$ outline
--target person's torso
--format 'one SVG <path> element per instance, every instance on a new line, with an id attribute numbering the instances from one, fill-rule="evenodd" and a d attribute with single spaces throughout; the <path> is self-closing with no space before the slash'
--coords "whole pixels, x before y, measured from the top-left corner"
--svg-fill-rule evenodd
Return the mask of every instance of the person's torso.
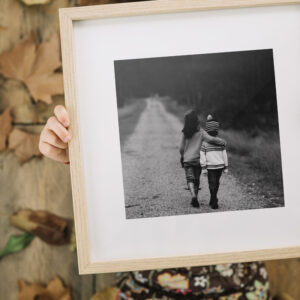
<path id="1" fill-rule="evenodd" d="M 200 157 L 200 152 L 202 141 L 202 134 L 200 129 L 199 131 L 195 132 L 193 136 L 190 138 L 185 140 L 184 155 L 184 162 L 192 162 L 199 161 Z"/>
<path id="2" fill-rule="evenodd" d="M 225 147 L 223 146 L 218 145 L 214 145 L 204 141 L 201 148 L 202 151 L 205 152 L 206 158 L 207 169 L 215 169 L 224 168 L 225 166 L 225 162 L 223 152 L 225 149 Z"/>

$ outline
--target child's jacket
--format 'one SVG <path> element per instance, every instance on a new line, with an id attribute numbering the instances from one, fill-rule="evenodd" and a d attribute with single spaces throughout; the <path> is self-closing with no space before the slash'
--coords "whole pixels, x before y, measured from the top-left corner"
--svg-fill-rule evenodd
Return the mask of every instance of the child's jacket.
<path id="1" fill-rule="evenodd" d="M 183 134 L 181 142 L 180 147 L 180 152 L 184 157 L 184 163 L 197 164 L 199 164 L 200 155 L 200 151 L 202 143 L 203 137 L 202 138 L 203 133 L 199 130 L 198 132 L 194 133 L 194 135 L 189 139 L 185 139 Z"/>
<path id="2" fill-rule="evenodd" d="M 209 143 L 205 141 L 202 144 L 200 154 L 200 163 L 202 168 L 206 169 L 219 169 L 223 168 L 228 167 L 228 158 L 225 146 L 215 145 Z"/>
<path id="3" fill-rule="evenodd" d="M 199 164 L 200 156 L 200 152 L 202 144 L 204 141 L 208 141 L 217 145 L 224 145 L 225 143 L 224 141 L 218 138 L 210 136 L 208 133 L 201 129 L 198 130 L 190 139 L 186 139 L 182 133 L 182 139 L 181 137 L 180 148 L 180 153 L 184 158 L 184 163 L 195 164 Z"/>

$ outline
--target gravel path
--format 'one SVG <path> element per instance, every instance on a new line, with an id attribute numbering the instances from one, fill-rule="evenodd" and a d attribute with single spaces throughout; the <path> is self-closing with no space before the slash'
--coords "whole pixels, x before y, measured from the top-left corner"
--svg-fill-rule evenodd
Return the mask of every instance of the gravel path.
<path id="1" fill-rule="evenodd" d="M 154 98 L 148 98 L 146 107 L 142 113 L 133 133 L 128 138 L 122 148 L 122 159 L 125 195 L 126 211 L 126 217 L 130 219 L 137 218 L 165 216 L 215 212 L 258 208 L 272 206 L 267 199 L 259 199 L 256 195 L 252 195 L 247 192 L 245 187 L 237 182 L 236 178 L 229 174 L 222 176 L 219 194 L 219 209 L 215 211 L 210 208 L 208 204 L 209 200 L 209 194 L 206 176 L 201 175 L 201 189 L 199 193 L 200 208 L 194 208 L 190 206 L 190 194 L 186 189 L 185 174 L 179 163 L 179 144 L 182 124 L 177 117 L 168 112 L 160 101 Z"/>

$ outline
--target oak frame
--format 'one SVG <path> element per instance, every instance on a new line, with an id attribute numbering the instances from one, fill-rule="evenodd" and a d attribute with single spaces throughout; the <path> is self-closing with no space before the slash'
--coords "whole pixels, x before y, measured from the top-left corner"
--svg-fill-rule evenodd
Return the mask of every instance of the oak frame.
<path id="1" fill-rule="evenodd" d="M 233 263 L 249 261 L 281 259 L 300 257 L 300 245 L 284 248 L 265 249 L 237 252 L 207 254 L 188 256 L 161 258 L 154 258 L 131 260 L 126 260 L 103 262 L 91 262 L 90 257 L 90 249 L 88 235 L 87 211 L 85 199 L 85 192 L 81 151 L 79 134 L 79 126 L 77 110 L 75 75 L 75 68 L 73 48 L 73 21 L 105 18 L 157 14 L 210 10 L 216 10 L 232 8 L 262 7 L 267 6 L 300 4 L 300 0 L 188 0 L 184 1 L 180 0 L 156 0 L 158 1 L 141 2 L 118 4 L 113 4 L 59 9 L 60 28 L 64 81 L 66 105 L 72 121 L 72 125 L 70 128 L 72 139 L 69 146 L 70 166 L 76 234 L 79 272 L 81 274 L 142 270 L 157 268 L 168 268 L 207 265 L 222 263 Z"/>

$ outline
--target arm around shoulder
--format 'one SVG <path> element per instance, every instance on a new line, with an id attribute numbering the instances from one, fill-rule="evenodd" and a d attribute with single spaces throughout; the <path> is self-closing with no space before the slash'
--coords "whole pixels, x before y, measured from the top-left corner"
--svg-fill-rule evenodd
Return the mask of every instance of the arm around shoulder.
<path id="1" fill-rule="evenodd" d="M 202 134 L 203 140 L 209 143 L 217 145 L 224 146 L 226 145 L 226 142 L 222 139 L 218 137 L 214 137 L 209 135 L 207 132 L 202 129 Z"/>

